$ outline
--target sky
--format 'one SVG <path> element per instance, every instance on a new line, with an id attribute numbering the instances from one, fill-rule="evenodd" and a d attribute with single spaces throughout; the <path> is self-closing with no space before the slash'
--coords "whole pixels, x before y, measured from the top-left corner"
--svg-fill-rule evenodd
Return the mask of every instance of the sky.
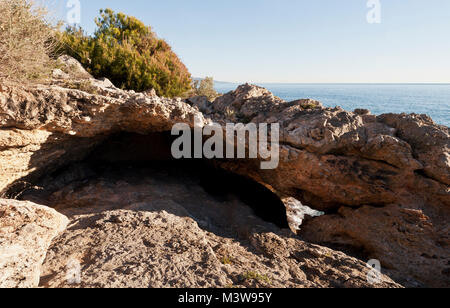
<path id="1" fill-rule="evenodd" d="M 213 76 L 215 80 L 233 82 L 280 83 L 450 83 L 450 0 L 379 0 L 381 6 L 379 23 L 368 23 L 367 16 L 372 9 L 367 6 L 369 0 L 157 0 L 79 0 L 81 5 L 81 25 L 89 34 L 95 31 L 94 19 L 101 8 L 109 8 L 137 17 L 150 26 L 157 35 L 167 41 L 195 77 Z"/>

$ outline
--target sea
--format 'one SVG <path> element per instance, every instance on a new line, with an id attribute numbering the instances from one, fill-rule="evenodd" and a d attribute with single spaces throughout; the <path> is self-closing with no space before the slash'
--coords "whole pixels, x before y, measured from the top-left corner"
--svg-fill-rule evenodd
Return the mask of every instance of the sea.
<path id="1" fill-rule="evenodd" d="M 387 113 L 406 113 L 427 114 L 433 119 L 435 123 L 449 127 L 450 125 L 450 84 L 278 84 L 273 83 L 271 84 L 256 84 L 269 90 L 275 95 L 287 101 L 292 101 L 297 99 L 308 98 L 320 101 L 327 107 L 334 107 L 339 106 L 350 112 L 358 108 L 369 109 L 372 113 L 377 115 Z M 235 90 L 239 84 L 223 82 L 216 82 L 215 87 L 218 92 L 225 93 Z"/>

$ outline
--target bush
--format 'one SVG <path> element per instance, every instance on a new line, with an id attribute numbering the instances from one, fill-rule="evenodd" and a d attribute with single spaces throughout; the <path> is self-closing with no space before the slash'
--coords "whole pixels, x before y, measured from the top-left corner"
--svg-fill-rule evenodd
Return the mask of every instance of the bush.
<path id="1" fill-rule="evenodd" d="M 206 78 L 200 81 L 196 80 L 193 84 L 193 96 L 205 96 L 207 97 L 209 101 L 213 101 L 220 95 L 214 88 L 214 79 L 211 77 L 206 77 Z"/>
<path id="2" fill-rule="evenodd" d="M 0 77 L 21 81 L 40 79 L 49 75 L 52 67 L 51 62 L 52 62 L 51 55 L 54 50 L 55 39 L 54 41 L 55 30 L 46 20 L 47 13 L 45 9 L 35 3 L 31 0 L 0 0 Z"/>
<path id="3" fill-rule="evenodd" d="M 96 19 L 97 29 L 93 36 L 87 36 L 81 28 L 69 28 L 61 35 L 60 39 L 64 51 L 79 61 L 95 78 L 108 77 L 116 86 L 129 90 L 134 90 L 140 92 L 154 89 L 158 95 L 170 97 L 179 96 L 191 89 L 191 76 L 187 69 L 170 47 L 164 40 L 157 38 L 151 29 L 135 18 L 122 13 L 116 14 L 111 9 L 100 10 L 101 17 Z"/>

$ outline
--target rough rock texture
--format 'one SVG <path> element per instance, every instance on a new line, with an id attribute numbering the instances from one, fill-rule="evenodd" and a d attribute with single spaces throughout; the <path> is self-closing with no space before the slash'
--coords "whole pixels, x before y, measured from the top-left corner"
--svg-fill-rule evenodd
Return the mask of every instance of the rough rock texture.
<path id="1" fill-rule="evenodd" d="M 383 275 L 378 284 L 372 285 L 367 282 L 368 267 L 361 261 L 330 249 L 306 243 L 300 240 L 287 230 L 281 230 L 274 225 L 258 218 L 250 208 L 231 192 L 224 199 L 210 194 L 199 185 L 200 180 L 190 173 L 180 173 L 179 168 L 167 169 L 122 167 L 117 166 L 112 170 L 106 170 L 94 178 L 74 182 L 41 199 L 72 218 L 70 225 L 64 233 L 53 242 L 43 267 L 41 282 L 41 287 L 250 287 L 400 287 L 389 278 Z M 80 275 L 79 283 L 67 281 L 68 265 L 72 266 L 79 263 Z"/>
<path id="2" fill-rule="evenodd" d="M 73 224 L 69 230 L 55 241 L 48 254 L 41 280 L 41 287 L 81 287 L 85 288 L 126 287 L 146 288 L 175 287 L 281 287 L 400 287 L 384 275 L 379 284 L 371 285 L 367 282 L 368 269 L 363 262 L 326 248 L 309 244 L 293 238 L 279 236 L 273 233 L 264 233 L 254 234 L 251 239 L 251 244 L 244 244 L 232 239 L 220 237 L 201 229 L 193 219 L 186 217 L 181 217 L 165 212 L 135 211 L 121 210 L 81 216 L 73 218 Z M 68 283 L 66 276 L 67 263 L 78 260 L 81 268 L 81 279 L 79 284 Z"/>
<path id="3" fill-rule="evenodd" d="M 449 224 L 450 204 L 450 135 L 448 127 L 435 125 L 426 115 L 388 115 L 375 116 L 364 110 L 346 111 L 340 108 L 325 108 L 320 103 L 309 100 L 285 102 L 259 86 L 244 85 L 211 103 L 200 98 L 184 101 L 159 98 L 151 94 L 128 92 L 117 89 L 107 80 L 94 80 L 77 68 L 78 74 L 70 75 L 75 66 L 67 59 L 61 59 L 67 66 L 56 73 L 51 84 L 25 87 L 12 84 L 1 84 L 0 97 L 0 191 L 7 195 L 20 197 L 36 184 L 39 178 L 74 162 L 84 160 L 91 151 L 113 134 L 120 132 L 144 134 L 170 131 L 174 123 L 189 123 L 192 127 L 194 116 L 205 122 L 281 123 L 281 162 L 276 170 L 260 170 L 260 161 L 252 160 L 213 161 L 215 165 L 234 173 L 243 175 L 267 187 L 282 199 L 292 198 L 313 209 L 325 212 L 323 216 L 308 220 L 299 234 L 305 239 L 359 255 L 362 259 L 369 257 L 381 260 L 383 268 L 388 269 L 393 277 L 407 286 L 449 286 L 450 258 Z"/>
<path id="4" fill-rule="evenodd" d="M 295 199 L 290 197 L 282 200 L 286 208 L 286 213 L 289 226 L 291 230 L 295 233 L 301 230 L 301 226 L 309 219 L 316 217 L 319 217 L 325 214 L 324 212 L 317 211 L 305 206 L 299 201 Z"/>
<path id="5" fill-rule="evenodd" d="M 0 199 L 0 288 L 17 288 L 38 287 L 41 271 L 41 267 L 46 255 L 49 246 L 54 237 L 64 230 L 68 223 L 68 219 L 54 210 L 46 207 L 29 202 L 23 202 L 11 200 Z"/>
<path id="6" fill-rule="evenodd" d="M 110 134 L 121 131 L 129 131 L 144 134 L 151 132 L 170 131 L 175 123 L 186 123 L 193 125 L 195 115 L 201 120 L 203 116 L 197 110 L 179 100 L 164 99 L 156 96 L 117 89 L 107 79 L 99 80 L 88 78 L 88 74 L 74 64 L 72 58 L 64 59 L 66 66 L 65 70 L 74 74 L 69 81 L 65 78 L 53 80 L 51 85 L 22 86 L 15 84 L 3 84 L 0 94 L 0 194 L 14 183 L 18 190 L 51 169 L 57 168 L 72 161 L 80 160 L 91 149 Z"/>
<path id="7" fill-rule="evenodd" d="M 321 211 L 325 211 L 326 215 L 309 221 L 299 233 L 307 240 L 334 247 L 342 247 L 347 251 L 364 251 L 363 255 L 381 260 L 384 267 L 390 269 L 394 276 L 409 286 L 450 286 L 450 187 L 450 135 L 448 127 L 435 125 L 426 115 L 400 115 L 388 114 L 377 116 L 359 110 L 355 113 L 345 111 L 339 108 L 324 108 L 320 106 L 305 108 L 301 101 L 284 103 L 264 89 L 249 85 L 245 85 L 215 101 L 221 106 L 232 106 L 235 114 L 245 113 L 247 122 L 278 122 L 281 127 L 281 162 L 276 170 L 259 170 L 257 162 L 222 161 L 215 163 L 220 167 L 247 176 L 268 187 L 282 197 L 293 197 L 300 200 L 302 204 Z M 211 115 L 216 121 L 225 121 L 230 114 L 223 107 Z M 253 107 L 249 113 L 249 104 Z"/>
<path id="8" fill-rule="evenodd" d="M 245 85 L 215 101 L 220 105 L 235 106 L 243 106 L 246 110 L 234 112 L 246 114 L 250 122 L 276 122 L 281 124 L 281 166 L 273 171 L 260 171 L 255 168 L 256 164 L 250 166 L 241 173 L 259 177 L 259 181 L 271 185 L 275 191 L 288 196 L 297 196 L 308 204 L 322 210 L 334 210 L 340 205 L 359 206 L 367 204 L 386 205 L 394 202 L 407 205 L 414 203 L 450 204 L 447 181 L 450 177 L 450 163 L 448 159 L 450 144 L 449 128 L 435 125 L 427 116 L 405 115 L 383 115 L 379 117 L 372 115 L 360 115 L 345 111 L 339 108 L 331 109 L 318 108 L 305 109 L 299 101 L 284 103 L 275 97 L 268 95 L 266 90 L 251 86 Z M 394 120 L 403 124 L 414 122 L 421 132 L 412 132 L 421 138 L 411 137 L 402 139 L 402 133 L 397 129 L 401 124 L 389 126 Z M 228 115 L 216 112 L 211 116 L 226 121 Z M 253 93 L 261 96 L 248 98 L 249 102 L 242 98 Z M 253 106 L 252 113 L 246 113 L 247 104 Z M 236 162 L 231 161 L 229 169 Z M 258 98 L 263 104 L 257 104 Z M 242 166 L 238 165 L 238 169 L 242 170 Z"/>
<path id="9" fill-rule="evenodd" d="M 449 225 L 434 226 L 429 218 L 422 211 L 409 208 L 405 208 L 398 205 L 390 205 L 383 208 L 378 208 L 367 206 L 356 209 L 341 207 L 336 215 L 327 215 L 308 222 L 303 227 L 303 238 L 316 243 L 330 243 L 359 249 L 370 258 L 378 258 L 389 273 L 396 281 L 404 285 L 415 287 L 435 286 L 450 287 L 449 266 Z"/>

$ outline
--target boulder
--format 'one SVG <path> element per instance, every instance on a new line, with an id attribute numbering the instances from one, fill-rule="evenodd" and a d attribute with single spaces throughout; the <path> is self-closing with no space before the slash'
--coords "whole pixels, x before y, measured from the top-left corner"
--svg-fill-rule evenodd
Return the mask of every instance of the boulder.
<path id="1" fill-rule="evenodd" d="M 42 262 L 43 263 L 48 249 L 53 239 L 65 229 L 68 223 L 67 217 L 47 207 L 29 202 L 23 202 L 11 200 L 0 199 L 0 288 L 33 288 L 38 286 L 40 278 Z"/>

